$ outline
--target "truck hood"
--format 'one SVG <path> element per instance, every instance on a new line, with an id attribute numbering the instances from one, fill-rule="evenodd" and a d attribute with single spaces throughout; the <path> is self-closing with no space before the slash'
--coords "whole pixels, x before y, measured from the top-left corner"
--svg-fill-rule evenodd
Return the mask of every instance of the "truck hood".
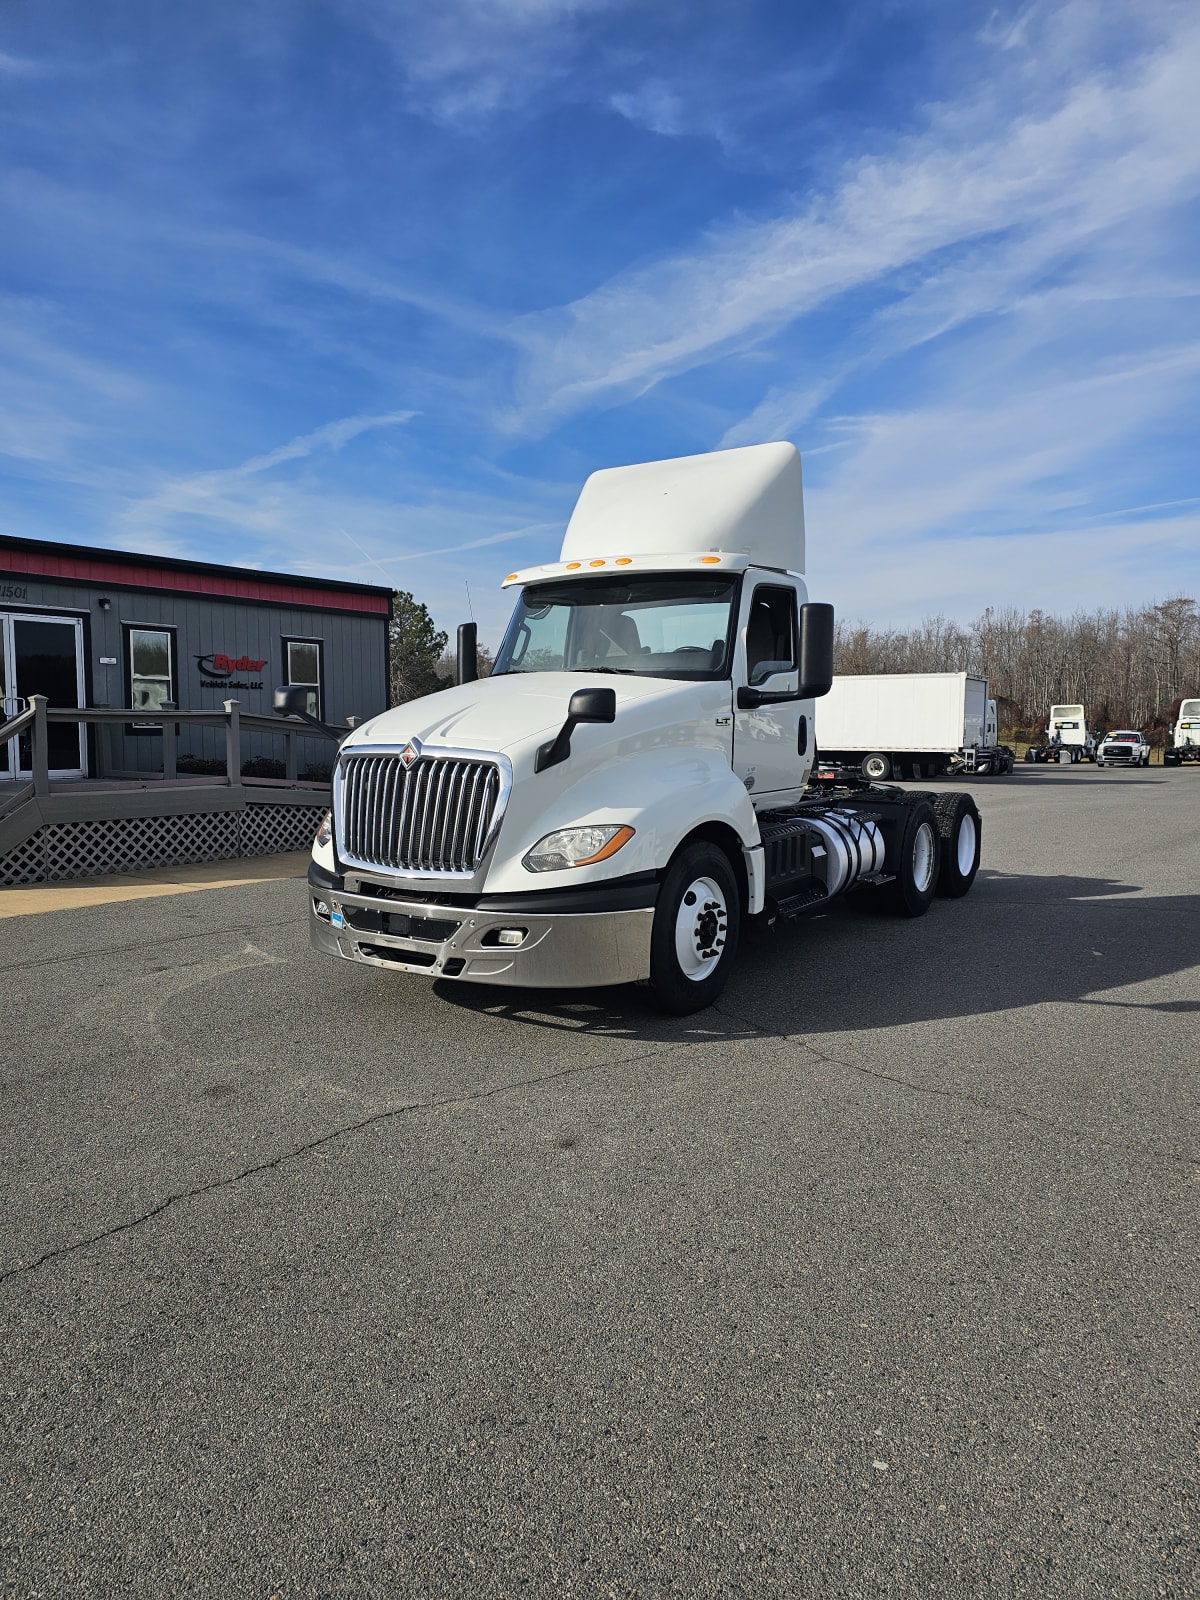
<path id="1" fill-rule="evenodd" d="M 563 724 L 572 692 L 582 687 L 612 686 L 617 702 L 617 732 L 621 729 L 622 713 L 638 708 L 637 724 L 642 731 L 649 725 L 670 726 L 695 715 L 700 703 L 710 701 L 717 685 L 710 683 L 573 672 L 507 674 L 440 691 L 384 712 L 354 731 L 342 747 L 347 750 L 361 745 L 402 745 L 414 738 L 427 745 L 513 755 L 532 740 L 551 738 Z"/>

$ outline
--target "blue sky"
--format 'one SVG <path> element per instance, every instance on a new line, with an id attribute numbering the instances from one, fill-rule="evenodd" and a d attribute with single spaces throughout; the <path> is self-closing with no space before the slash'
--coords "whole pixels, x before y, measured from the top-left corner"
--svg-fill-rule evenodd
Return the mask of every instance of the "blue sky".
<path id="1" fill-rule="evenodd" d="M 0 531 L 388 583 L 414 590 L 447 626 L 463 618 L 469 579 L 477 617 L 493 638 L 509 608 L 496 583 L 511 568 L 552 558 L 579 484 L 594 467 L 777 438 L 793 438 L 805 457 L 810 590 L 847 616 L 894 623 L 1012 603 L 1064 611 L 1200 591 L 1200 7 L 1161 0 L 975 5 L 968 0 L 892 0 L 850 5 L 777 0 L 210 0 L 200 7 L 141 0 L 5 0 L 0 7 Z"/>

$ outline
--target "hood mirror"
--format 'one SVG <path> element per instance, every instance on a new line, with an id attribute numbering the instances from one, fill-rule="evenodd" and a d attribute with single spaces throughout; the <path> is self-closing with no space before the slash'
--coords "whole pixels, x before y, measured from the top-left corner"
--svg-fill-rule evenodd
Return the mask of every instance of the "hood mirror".
<path id="1" fill-rule="evenodd" d="M 567 717 L 556 738 L 540 747 L 535 758 L 535 772 L 540 772 L 567 759 L 571 752 L 571 736 L 576 726 L 581 723 L 612 724 L 616 719 L 616 695 L 612 687 L 589 687 L 576 690 L 570 698 Z"/>

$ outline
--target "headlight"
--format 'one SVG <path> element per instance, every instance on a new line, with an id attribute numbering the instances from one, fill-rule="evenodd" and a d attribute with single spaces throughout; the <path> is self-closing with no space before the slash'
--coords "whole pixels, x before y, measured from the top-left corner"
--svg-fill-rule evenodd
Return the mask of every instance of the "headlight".
<path id="1" fill-rule="evenodd" d="M 331 811 L 326 811 L 322 817 L 314 841 L 314 847 L 324 847 L 332 842 L 333 834 L 333 820 Z"/>
<path id="2" fill-rule="evenodd" d="M 523 865 L 532 872 L 552 871 L 588 865 L 607 859 L 623 847 L 634 835 L 635 830 L 627 825 L 596 825 L 560 830 L 546 835 L 523 857 Z"/>

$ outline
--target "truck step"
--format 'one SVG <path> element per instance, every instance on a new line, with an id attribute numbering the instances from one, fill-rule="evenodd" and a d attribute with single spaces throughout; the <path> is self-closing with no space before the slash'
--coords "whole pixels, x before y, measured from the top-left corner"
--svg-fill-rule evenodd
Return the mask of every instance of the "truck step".
<path id="1" fill-rule="evenodd" d="M 812 887 L 781 899 L 776 904 L 777 915 L 787 920 L 797 917 L 818 904 L 827 900 L 828 896 L 822 887 Z"/>

